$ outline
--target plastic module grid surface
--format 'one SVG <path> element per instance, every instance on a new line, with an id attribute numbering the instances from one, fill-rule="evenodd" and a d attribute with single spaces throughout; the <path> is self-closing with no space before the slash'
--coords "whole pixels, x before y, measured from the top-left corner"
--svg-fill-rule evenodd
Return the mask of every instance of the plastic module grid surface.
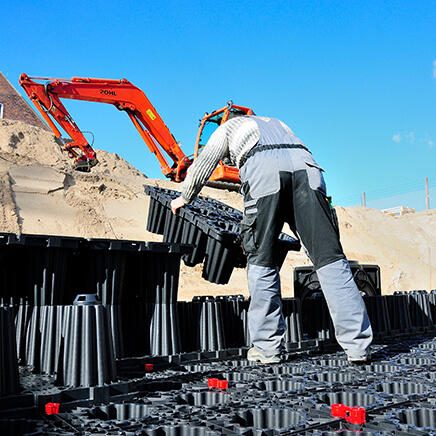
<path id="1" fill-rule="evenodd" d="M 36 375 L 22 374 L 24 391 L 19 395 L 6 396 L 0 399 L 0 431 L 16 432 L 9 434 L 50 435 L 96 434 L 157 435 L 310 435 L 353 434 L 382 435 L 436 435 L 436 378 L 431 370 L 436 363 L 433 351 L 436 342 L 432 335 L 395 337 L 388 345 L 374 345 L 374 362 L 369 365 L 357 366 L 348 364 L 341 352 L 314 351 L 287 355 L 285 361 L 279 364 L 267 365 L 247 362 L 243 356 L 205 359 L 176 364 L 154 358 L 153 371 L 144 371 L 144 363 L 153 359 L 122 360 L 118 362 L 120 381 L 101 387 L 64 390 L 60 387 L 49 387 L 47 379 L 39 387 L 35 383 Z M 350 407 L 364 407 L 367 421 L 361 425 L 351 424 L 344 419 L 332 416 L 331 406 L 339 402 Z M 47 403 L 60 403 L 59 414 L 47 415 L 44 409 Z M 227 380 L 221 389 L 210 386 L 210 379 Z M 428 363 L 418 368 L 410 359 L 418 355 Z"/>
<path id="2" fill-rule="evenodd" d="M 117 380 L 89 387 L 59 386 L 55 377 L 29 372 L 29 366 L 19 367 L 22 392 L 3 396 L 0 400 L 0 428 L 11 429 L 16 425 L 32 434 L 40 434 L 42 428 L 49 434 L 99 434 L 106 431 L 156 435 L 241 434 L 247 435 L 310 434 L 351 434 L 358 429 L 367 434 L 420 435 L 436 433 L 434 422 L 436 410 L 436 375 L 434 371 L 436 342 L 432 328 L 425 334 L 419 333 L 424 327 L 415 327 L 414 334 L 388 335 L 373 348 L 373 363 L 359 367 L 351 366 L 340 352 L 336 352 L 334 342 L 315 342 L 312 348 L 302 348 L 303 341 L 295 348 L 287 348 L 286 360 L 282 364 L 270 365 L 253 364 L 244 359 L 247 348 L 228 349 L 220 339 L 226 337 L 225 329 L 217 324 L 218 318 L 231 316 L 231 311 L 247 301 L 239 296 L 224 298 L 200 297 L 184 304 L 206 318 L 202 322 L 205 331 L 215 331 L 210 342 L 206 338 L 194 344 L 194 348 L 200 344 L 203 351 L 164 356 L 117 359 Z M 351 407 L 364 407 L 367 417 L 365 424 L 359 426 L 331 416 L 331 406 L 339 403 Z M 298 299 L 285 300 L 285 313 L 298 319 Z M 59 403 L 61 407 L 59 416 L 45 416 L 42 410 L 47 403 Z M 209 384 L 210 379 L 222 380 L 223 389 L 211 388 Z M 433 294 L 424 294 L 431 303 Z M 400 294 L 394 297 L 402 299 L 408 295 Z"/>

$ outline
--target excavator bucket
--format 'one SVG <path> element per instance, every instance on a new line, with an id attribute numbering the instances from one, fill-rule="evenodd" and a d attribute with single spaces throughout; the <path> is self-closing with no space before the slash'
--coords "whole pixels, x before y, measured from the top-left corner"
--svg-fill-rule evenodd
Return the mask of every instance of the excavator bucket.
<path id="1" fill-rule="evenodd" d="M 98 164 L 98 160 L 95 158 L 96 159 L 76 160 L 74 163 L 74 170 L 82 172 L 90 172 L 92 167 L 96 166 Z"/>

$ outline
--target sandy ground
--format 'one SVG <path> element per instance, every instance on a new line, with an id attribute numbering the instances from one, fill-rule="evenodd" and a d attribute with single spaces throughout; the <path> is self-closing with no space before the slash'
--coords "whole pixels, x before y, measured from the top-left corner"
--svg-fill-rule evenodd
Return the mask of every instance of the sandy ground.
<path id="1" fill-rule="evenodd" d="M 152 185 L 179 190 L 182 186 L 163 179 L 150 179 L 117 155 L 97 150 L 100 164 L 89 173 L 80 173 L 71 169 L 71 160 L 61 150 L 56 138 L 48 132 L 18 121 L 0 120 L 0 232 L 107 238 L 152 241 L 161 241 L 161 236 L 146 232 L 149 201 L 144 192 L 144 185 Z M 389 216 L 378 210 L 358 207 L 350 208 L 336 207 L 341 233 L 341 240 L 348 258 L 363 264 L 375 264 L 381 267 L 382 293 L 389 294 L 395 291 L 426 290 L 436 289 L 436 209 L 397 217 Z M 201 265 L 191 268 L 184 266 L 182 261 L 179 288 L 179 299 L 189 299 L 197 295 L 220 295 L 241 294 L 248 296 L 245 269 L 235 269 L 228 285 L 215 285 L 201 278 Z M 281 271 L 283 295 L 288 297 L 293 295 L 293 267 L 311 264 L 304 253 L 289 252 Z M 212 197 L 238 209 L 242 207 L 241 197 L 234 192 L 206 187 L 201 194 Z M 144 154 L 149 151 L 144 146 Z"/>

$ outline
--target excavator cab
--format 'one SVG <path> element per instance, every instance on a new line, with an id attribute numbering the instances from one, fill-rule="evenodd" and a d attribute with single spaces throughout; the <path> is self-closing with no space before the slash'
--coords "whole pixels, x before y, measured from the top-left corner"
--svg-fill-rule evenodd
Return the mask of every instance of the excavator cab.
<path id="1" fill-rule="evenodd" d="M 245 115 L 254 115 L 254 112 L 250 108 L 233 105 L 233 101 L 229 101 L 227 106 L 210 113 L 206 113 L 202 120 L 200 120 L 199 132 L 198 132 L 194 155 L 194 160 L 199 156 L 213 133 L 219 126 L 228 120 L 236 116 Z M 221 161 L 212 174 L 209 180 L 213 182 L 225 182 L 239 184 L 240 182 L 238 169 L 227 162 Z"/>

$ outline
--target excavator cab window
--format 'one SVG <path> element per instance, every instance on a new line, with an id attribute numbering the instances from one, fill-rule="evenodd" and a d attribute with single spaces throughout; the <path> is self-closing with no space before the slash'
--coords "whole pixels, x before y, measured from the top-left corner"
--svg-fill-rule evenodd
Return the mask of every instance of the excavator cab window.
<path id="1" fill-rule="evenodd" d="M 209 139 L 212 134 L 218 127 L 221 123 L 224 113 L 220 113 L 215 116 L 210 118 L 204 123 L 199 142 L 198 147 L 198 154 L 200 154 L 202 150 L 207 143 Z"/>
<path id="2" fill-rule="evenodd" d="M 204 123 L 199 142 L 198 147 L 198 156 L 204 147 L 207 143 L 213 132 L 222 124 L 223 118 L 226 112 L 221 112 L 210 118 Z M 229 113 L 227 119 L 230 119 L 242 115 L 246 115 L 246 112 L 240 109 L 232 108 Z"/>
<path id="3" fill-rule="evenodd" d="M 240 109 L 232 108 L 228 116 L 228 120 L 230 120 L 232 118 L 239 116 L 247 115 L 246 111 Z"/>

